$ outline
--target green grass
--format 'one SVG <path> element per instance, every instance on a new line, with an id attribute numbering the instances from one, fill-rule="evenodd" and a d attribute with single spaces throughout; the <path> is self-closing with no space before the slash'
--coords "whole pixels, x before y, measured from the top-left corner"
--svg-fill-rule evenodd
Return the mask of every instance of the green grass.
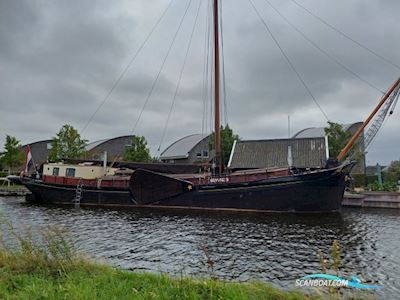
<path id="1" fill-rule="evenodd" d="M 99 264 L 77 253 L 63 231 L 56 227 L 40 230 L 39 238 L 28 229 L 23 236 L 15 231 L 10 223 L 2 222 L 10 227 L 9 231 L 14 237 L 18 244 L 9 245 L 0 238 L 0 299 L 160 299 L 318 299 L 318 296 L 310 296 L 297 292 L 287 292 L 276 289 L 267 284 L 258 282 L 246 283 L 236 283 L 217 280 L 185 277 L 175 278 L 165 274 L 136 273 L 116 269 L 105 265 Z"/>
<path id="2" fill-rule="evenodd" d="M 84 263 L 68 269 L 65 272 L 55 268 L 53 274 L 38 271 L 8 270 L 3 269 L 0 278 L 0 298 L 5 299 L 312 299 L 299 293 L 281 291 L 260 283 L 226 283 L 214 280 L 198 280 L 187 278 L 174 279 L 166 275 L 162 275 L 131 273 L 114 269 L 110 267 Z"/>

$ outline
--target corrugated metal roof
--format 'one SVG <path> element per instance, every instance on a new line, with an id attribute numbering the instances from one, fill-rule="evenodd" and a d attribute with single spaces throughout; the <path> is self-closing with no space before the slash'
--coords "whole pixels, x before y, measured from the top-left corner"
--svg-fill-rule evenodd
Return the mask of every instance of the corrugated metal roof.
<path id="1" fill-rule="evenodd" d="M 197 134 L 194 134 L 187 136 L 175 142 L 168 147 L 161 153 L 160 158 L 163 159 L 170 159 L 187 158 L 189 154 L 190 151 L 199 143 L 204 139 L 208 137 L 208 135 Z"/>
<path id="2" fill-rule="evenodd" d="M 234 150 L 230 167 L 234 169 L 243 168 L 260 168 L 283 167 L 288 167 L 288 146 L 291 146 L 292 152 L 293 166 L 298 167 L 324 167 L 326 160 L 326 142 L 324 137 L 320 138 L 310 138 L 288 139 L 260 140 L 238 141 Z"/>

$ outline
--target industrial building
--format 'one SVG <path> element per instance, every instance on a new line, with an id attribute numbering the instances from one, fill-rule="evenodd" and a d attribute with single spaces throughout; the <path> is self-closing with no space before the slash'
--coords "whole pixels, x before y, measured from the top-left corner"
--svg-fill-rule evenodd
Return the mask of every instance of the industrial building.
<path id="1" fill-rule="evenodd" d="M 126 148 L 132 145 L 133 135 L 127 135 L 108 139 L 104 139 L 94 142 L 88 144 L 86 148 L 87 152 L 85 159 L 97 160 L 102 158 L 104 152 L 106 151 L 109 160 L 122 160 L 123 155 Z M 28 145 L 30 147 L 33 159 L 35 164 L 39 166 L 43 163 L 47 162 L 49 157 L 52 145 L 52 140 L 43 140 L 41 141 L 33 142 L 22 146 L 23 151 L 25 152 Z M 22 166 L 16 168 L 16 170 L 20 170 Z"/>
<path id="2" fill-rule="evenodd" d="M 307 128 L 300 131 L 293 136 L 293 139 L 306 138 L 312 138 L 325 137 L 325 127 L 312 127 L 311 128 Z M 351 174 L 365 174 L 366 162 L 364 154 L 361 158 L 360 156 L 358 163 L 354 167 Z M 353 134 L 363 125 L 363 122 L 357 122 L 355 123 L 342 125 L 344 130 Z M 359 142 L 353 147 L 360 150 L 362 154 L 364 151 L 364 145 L 363 141 L 365 136 L 362 135 Z"/>
<path id="3" fill-rule="evenodd" d="M 99 140 L 88 144 L 86 148 L 87 152 L 86 158 L 94 160 L 101 160 L 103 156 L 104 152 L 107 152 L 107 156 L 109 160 L 122 160 L 124 153 L 126 148 L 132 146 L 133 135 L 124 135 L 126 136 L 121 136 L 113 138 Z"/>
<path id="4" fill-rule="evenodd" d="M 301 130 L 294 135 L 293 138 L 297 138 L 316 137 L 324 137 L 325 135 L 325 127 L 310 127 L 305 129 Z M 347 124 L 343 124 L 342 126 L 343 130 L 349 132 L 353 134 L 363 125 L 363 122 L 357 122 L 355 123 Z"/>
<path id="5" fill-rule="evenodd" d="M 326 161 L 329 156 L 328 142 L 325 133 L 324 127 L 313 127 L 304 129 L 295 134 L 291 139 L 279 139 L 245 140 L 235 142 L 228 165 L 232 169 L 260 168 L 279 167 L 287 167 L 289 163 L 288 159 L 290 147 L 291 151 L 291 162 L 294 167 L 305 168 L 317 168 L 325 166 Z M 171 144 L 160 154 L 160 160 L 165 163 L 185 164 L 200 163 L 209 163 L 214 156 L 214 151 L 209 150 L 210 135 L 197 134 L 193 134 L 184 137 Z M 132 146 L 133 135 L 126 135 L 107 139 L 99 140 L 88 144 L 86 148 L 87 152 L 85 159 L 96 160 L 101 160 L 105 151 L 109 161 L 121 161 L 126 148 Z M 50 153 L 52 140 L 43 140 L 29 144 L 35 164 L 39 165 L 47 161 Z M 365 158 L 364 156 L 354 169 L 353 173 L 365 174 Z M 343 126 L 345 130 L 353 133 L 363 124 L 360 122 Z M 22 149 L 26 150 L 27 145 L 24 145 Z M 358 148 L 364 144 L 359 143 Z"/>
<path id="6" fill-rule="evenodd" d="M 47 161 L 50 154 L 52 144 L 52 140 L 41 140 L 43 141 L 39 141 L 28 144 L 22 146 L 24 152 L 26 152 L 26 149 L 28 145 L 29 145 L 34 162 L 36 164 L 39 166 L 43 163 Z"/>
<path id="7" fill-rule="evenodd" d="M 230 159 L 228 165 L 229 168 L 236 170 L 252 168 L 289 167 L 289 162 L 293 167 L 304 168 L 319 168 L 324 167 L 328 158 L 327 141 L 326 137 L 319 137 L 315 138 L 281 139 L 251 140 L 247 140 L 237 141 L 233 146 Z"/>
<path id="8" fill-rule="evenodd" d="M 28 145 L 30 146 L 31 152 L 33 158 L 34 164 L 39 166 L 43 163 L 46 162 L 50 153 L 52 140 L 41 140 L 43 141 L 39 141 L 24 145 L 21 148 L 24 153 L 25 153 Z M 23 169 L 23 165 L 15 167 L 10 171 L 14 173 L 21 171 Z M 3 152 L 4 153 L 0 153 L 0 156 L 5 153 Z"/>
<path id="9" fill-rule="evenodd" d="M 329 154 L 328 138 L 325 136 L 325 127 L 314 127 L 301 130 L 289 139 L 276 139 L 246 140 L 236 141 L 232 149 L 228 166 L 229 168 L 234 169 L 285 167 L 289 167 L 289 158 L 293 167 L 304 168 L 318 168 L 325 167 Z M 160 158 L 162 162 L 175 163 L 186 163 L 209 162 L 212 160 L 214 154 L 209 152 L 209 135 L 205 136 L 200 134 L 193 134 L 182 138 L 173 143 L 162 152 Z M 343 125 L 343 129 L 353 134 L 362 125 L 362 121 L 356 123 Z M 365 158 L 363 157 L 353 170 L 353 174 L 364 174 L 365 168 Z M 362 147 L 363 143 L 361 141 L 356 147 Z"/>
<path id="10" fill-rule="evenodd" d="M 168 163 L 182 163 L 186 164 L 191 163 L 207 163 L 211 161 L 214 155 L 214 152 L 209 150 L 209 143 L 210 135 L 193 134 L 182 138 L 177 141 L 173 143 L 162 152 L 160 156 L 160 161 Z"/>

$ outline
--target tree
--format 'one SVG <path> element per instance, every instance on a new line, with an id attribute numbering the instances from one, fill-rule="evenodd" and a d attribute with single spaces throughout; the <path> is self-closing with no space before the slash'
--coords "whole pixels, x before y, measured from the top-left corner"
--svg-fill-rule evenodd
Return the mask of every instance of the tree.
<path id="1" fill-rule="evenodd" d="M 62 159 L 73 158 L 83 158 L 86 153 L 87 140 L 81 138 L 79 132 L 72 126 L 67 124 L 62 126 L 60 130 L 53 139 L 52 146 L 49 157 L 50 161 L 61 161 Z"/>
<path id="2" fill-rule="evenodd" d="M 235 140 L 239 140 L 240 139 L 238 135 L 233 133 L 233 130 L 229 127 L 228 123 L 225 127 L 221 125 L 221 160 L 223 165 L 226 166 L 228 163 L 233 144 Z M 210 150 L 212 150 L 216 148 L 214 146 L 215 142 L 215 133 L 210 134 L 209 145 Z"/>
<path id="3" fill-rule="evenodd" d="M 125 161 L 142 162 L 151 162 L 152 160 L 149 149 L 147 146 L 147 142 L 144 136 L 134 136 L 132 140 L 132 145 L 126 148 L 124 153 L 124 157 L 123 157 Z"/>
<path id="4" fill-rule="evenodd" d="M 332 157 L 336 158 L 344 147 L 345 147 L 352 135 L 351 132 L 345 131 L 343 128 L 343 126 L 337 123 L 332 122 L 328 121 L 328 127 L 325 128 L 325 133 L 328 138 L 329 149 L 330 157 Z"/>
<path id="5" fill-rule="evenodd" d="M 392 161 L 387 171 L 384 175 L 385 182 L 392 182 L 397 183 L 400 179 L 400 160 L 395 160 L 397 161 Z"/>
<path id="6" fill-rule="evenodd" d="M 14 168 L 22 165 L 24 161 L 24 152 L 20 143 L 15 137 L 8 135 L 6 135 L 6 140 L 4 146 L 5 152 L 2 156 L 1 158 L 2 164 L 6 166 L 8 169 L 10 173 L 13 168 Z"/>

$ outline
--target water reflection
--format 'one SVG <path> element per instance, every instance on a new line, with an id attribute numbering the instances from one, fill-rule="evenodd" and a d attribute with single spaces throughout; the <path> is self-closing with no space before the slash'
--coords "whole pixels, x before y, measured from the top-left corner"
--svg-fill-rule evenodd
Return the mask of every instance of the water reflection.
<path id="1" fill-rule="evenodd" d="M 214 262 L 214 275 L 226 279 L 244 280 L 257 279 L 269 281 L 281 286 L 293 288 L 294 280 L 306 274 L 320 271 L 318 250 L 328 253 L 333 240 L 338 239 L 342 247 L 343 259 L 342 270 L 359 277 L 369 283 L 382 284 L 386 287 L 380 291 L 384 295 L 396 295 L 400 290 L 400 285 L 396 281 L 400 276 L 399 266 L 400 254 L 397 250 L 400 245 L 400 213 L 395 210 L 372 210 L 344 209 L 342 213 L 301 215 L 293 214 L 260 214 L 214 213 L 162 210 L 132 210 L 74 209 L 61 207 L 28 205 L 21 199 L 0 199 L 0 211 L 19 226 L 32 226 L 56 224 L 66 227 L 71 233 L 78 247 L 96 258 L 103 259 L 116 266 L 134 270 L 162 271 L 177 274 L 203 275 L 209 271 L 205 264 L 206 260 L 202 248 L 206 245 Z"/>

